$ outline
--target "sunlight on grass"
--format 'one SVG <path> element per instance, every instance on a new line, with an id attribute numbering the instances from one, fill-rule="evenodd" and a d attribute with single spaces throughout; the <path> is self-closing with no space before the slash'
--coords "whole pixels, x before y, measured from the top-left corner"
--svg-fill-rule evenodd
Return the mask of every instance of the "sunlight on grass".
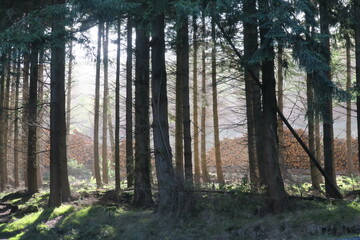
<path id="1" fill-rule="evenodd" d="M 70 205 L 64 205 L 54 209 L 48 209 L 34 213 L 29 214 L 20 219 L 16 220 L 13 222 L 8 224 L 4 224 L 0 229 L 3 232 L 13 232 L 17 231 L 24 230 L 30 226 L 35 228 L 43 222 L 56 217 L 67 214 L 73 211 L 74 207 Z"/>

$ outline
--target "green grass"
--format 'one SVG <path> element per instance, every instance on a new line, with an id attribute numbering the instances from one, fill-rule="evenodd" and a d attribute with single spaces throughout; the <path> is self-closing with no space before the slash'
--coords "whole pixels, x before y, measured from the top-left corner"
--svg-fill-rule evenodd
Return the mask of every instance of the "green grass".
<path id="1" fill-rule="evenodd" d="M 360 203 L 358 199 L 351 201 L 337 201 L 333 200 L 319 201 L 290 200 L 291 211 L 280 215 L 272 215 L 267 212 L 264 195 L 260 194 L 245 192 L 245 184 L 225 188 L 230 192 L 223 194 L 200 193 L 195 196 L 196 203 L 191 215 L 183 216 L 160 216 L 151 210 L 136 210 L 126 204 L 120 207 L 116 205 L 112 206 L 88 205 L 86 199 L 75 201 L 76 206 L 68 204 L 55 209 L 43 208 L 48 198 L 48 193 L 44 192 L 33 195 L 26 204 L 15 198 L 12 203 L 19 203 L 21 209 L 33 205 L 38 207 L 39 211 L 29 214 L 10 223 L 0 225 L 0 239 L 25 240 L 29 239 L 36 240 L 95 240 L 130 239 L 139 240 L 143 239 L 150 240 L 217 239 L 296 239 L 302 240 L 313 239 L 336 239 L 339 235 L 350 236 L 357 236 L 352 234 L 360 231 Z M 344 181 L 348 186 L 354 184 L 344 177 Z M 97 193 L 100 197 L 104 196 L 104 191 Z M 307 188 L 308 184 L 301 187 Z M 301 195 L 302 190 L 297 194 Z"/>

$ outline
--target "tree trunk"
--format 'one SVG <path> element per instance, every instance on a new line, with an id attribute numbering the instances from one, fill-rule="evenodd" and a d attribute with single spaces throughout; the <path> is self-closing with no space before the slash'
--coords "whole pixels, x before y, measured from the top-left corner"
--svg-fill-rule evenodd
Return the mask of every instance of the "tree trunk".
<path id="1" fill-rule="evenodd" d="M 214 135 L 214 144 L 215 152 L 216 164 L 217 180 L 218 182 L 221 186 L 225 184 L 222 167 L 220 149 L 219 131 L 218 108 L 218 102 L 217 81 L 216 60 L 217 48 L 216 50 L 217 45 L 216 41 L 215 24 L 214 19 L 212 19 L 211 27 L 212 45 L 213 43 L 212 50 L 212 60 L 211 58 L 212 64 L 211 62 L 212 70 L 212 89 L 213 109 L 213 113 Z"/>
<path id="2" fill-rule="evenodd" d="M 164 14 L 160 13 L 152 20 L 152 28 L 153 32 L 152 39 L 152 98 L 153 120 L 154 150 L 159 192 L 159 197 L 158 212 L 163 213 L 170 213 L 177 209 L 178 201 L 175 176 L 172 164 L 172 155 L 169 137 L 168 110 L 167 87 L 167 80 L 165 62 L 165 37 L 164 31 L 165 29 Z"/>
<path id="3" fill-rule="evenodd" d="M 37 178 L 37 160 L 36 156 L 37 152 L 37 107 L 38 95 L 37 97 L 38 77 L 38 63 L 39 43 L 32 43 L 30 57 L 30 61 L 31 65 L 30 70 L 30 77 L 29 100 L 29 111 L 28 116 L 29 120 L 28 133 L 28 148 L 27 146 L 28 152 L 27 176 L 28 182 L 28 193 L 34 193 L 38 191 Z"/>
<path id="4" fill-rule="evenodd" d="M 183 49 L 181 56 L 181 62 L 183 62 L 182 66 L 183 84 L 183 90 L 182 88 L 183 96 L 183 120 L 184 142 L 184 157 L 185 179 L 186 181 L 191 184 L 193 183 L 193 171 L 192 157 L 191 140 L 192 140 L 191 131 L 190 105 L 189 80 L 189 31 L 188 27 L 189 21 L 187 16 L 185 16 L 180 31 L 181 38 L 181 42 Z"/>
<path id="5" fill-rule="evenodd" d="M 127 183 L 127 187 L 129 188 L 133 186 L 134 182 L 134 164 L 133 141 L 133 109 L 132 88 L 133 84 L 132 73 L 132 53 L 133 49 L 132 44 L 132 21 L 130 16 L 127 21 L 127 47 L 126 52 L 127 50 L 126 71 L 126 161 Z"/>
<path id="6" fill-rule="evenodd" d="M 307 106 L 308 126 L 309 146 L 309 150 L 315 155 L 316 150 L 315 133 L 315 120 L 314 113 L 315 115 L 314 104 L 314 99 L 313 86 L 312 82 L 314 78 L 313 79 L 313 74 L 309 73 L 308 73 L 306 78 L 307 86 Z M 312 185 L 314 189 L 320 190 L 320 177 L 319 172 L 313 162 L 310 160 L 311 173 L 311 177 Z M 317 158 L 318 162 L 321 159 Z"/>
<path id="7" fill-rule="evenodd" d="M 15 104 L 14 109 L 15 107 L 14 120 L 14 146 L 17 148 L 14 148 L 14 173 L 13 171 L 14 177 L 14 188 L 18 188 L 20 184 L 19 177 L 19 152 L 20 152 L 18 147 L 19 145 L 19 94 L 20 88 L 21 62 L 20 51 L 18 51 L 17 63 L 16 68 L 16 73 L 15 94 Z"/>
<path id="8" fill-rule="evenodd" d="M 42 171 L 41 167 L 43 160 L 43 154 L 41 153 L 43 150 L 42 148 L 44 144 L 44 136 L 42 127 L 40 127 L 37 132 L 37 151 L 39 152 L 37 155 L 37 178 L 38 186 L 41 187 L 42 185 Z M 42 50 L 39 55 L 39 59 L 38 78 L 38 102 L 41 104 L 45 103 L 44 102 L 44 59 L 45 61 L 44 55 L 44 51 Z M 44 118 L 44 110 L 42 105 L 38 109 L 38 126 L 42 126 L 44 121 L 43 116 Z"/>
<path id="9" fill-rule="evenodd" d="M 329 175 L 329 180 L 331 183 L 325 180 L 325 187 L 327 196 L 332 197 L 336 197 L 336 193 L 333 192 L 330 184 L 336 185 L 336 178 L 334 164 L 334 155 L 333 157 L 334 145 L 333 119 L 332 106 L 332 88 L 330 88 L 321 90 L 324 100 L 322 115 L 323 119 L 323 133 L 324 155 L 324 164 L 326 173 Z M 326 63 L 329 69 L 330 68 L 330 64 L 331 59 L 330 54 L 330 37 L 329 24 L 330 18 L 329 13 L 330 9 L 330 5 L 329 1 L 321 0 L 320 3 L 320 26 L 321 34 L 324 36 L 321 43 L 322 55 Z M 331 74 L 330 69 L 324 71 L 324 73 L 330 83 L 331 80 Z"/>
<path id="10" fill-rule="evenodd" d="M 184 155 L 183 148 L 184 143 L 183 140 L 183 78 L 181 70 L 181 65 L 186 63 L 181 62 L 181 56 L 180 58 L 181 51 L 183 51 L 179 37 L 179 29 L 177 30 L 176 49 L 177 62 L 176 65 L 176 102 L 175 125 L 175 169 L 176 175 L 180 182 L 184 180 L 184 160 L 183 153 Z M 180 22 L 177 25 L 184 24 Z"/>
<path id="11" fill-rule="evenodd" d="M 197 31 L 198 27 L 196 14 L 193 17 L 193 119 L 194 125 L 193 123 L 194 129 L 193 131 L 194 135 L 194 165 L 195 183 L 199 185 L 200 183 L 200 168 L 199 147 L 199 134 L 200 128 L 199 130 L 198 115 L 198 63 L 197 65 L 198 51 Z"/>
<path id="12" fill-rule="evenodd" d="M 70 134 L 71 120 L 71 111 L 72 85 L 72 79 L 73 57 L 74 59 L 73 52 L 73 42 L 71 39 L 69 47 L 69 57 L 67 83 L 67 96 L 66 101 L 67 99 L 66 106 L 67 111 L 66 114 L 66 120 L 67 132 L 67 136 L 71 135 Z"/>
<path id="13" fill-rule="evenodd" d="M 28 122 L 29 104 L 28 106 L 29 100 L 29 84 L 30 62 L 30 58 L 29 54 L 24 54 L 23 58 L 24 58 L 23 74 L 22 93 L 22 116 L 21 123 L 22 121 L 21 149 L 21 158 L 23 159 L 21 165 L 22 163 L 23 168 L 22 173 L 26 189 L 28 187 L 27 170 L 26 171 L 27 167 L 28 158 L 27 153 L 28 131 Z"/>
<path id="14" fill-rule="evenodd" d="M 135 52 L 136 56 L 135 72 L 136 70 L 135 79 L 135 184 L 134 201 L 135 205 L 145 207 L 153 204 L 151 186 L 151 179 L 150 174 L 151 174 L 150 151 L 150 135 L 149 112 L 149 38 L 146 31 L 146 26 L 143 21 L 139 21 L 136 26 L 136 48 Z"/>
<path id="15" fill-rule="evenodd" d="M 271 211 L 275 213 L 280 213 L 285 211 L 288 207 L 287 198 L 281 174 L 278 157 L 277 128 L 277 115 L 276 111 L 277 107 L 276 102 L 276 85 L 274 73 L 274 52 L 273 47 L 271 44 L 272 40 L 267 37 L 269 29 L 263 25 L 268 20 L 264 19 L 259 22 L 261 43 L 263 46 L 267 58 L 261 62 L 262 75 L 263 111 L 263 153 L 265 172 L 265 177 L 267 189 L 267 202 Z M 259 9 L 266 14 L 269 14 L 269 4 L 268 0 L 259 0 Z"/>
<path id="16" fill-rule="evenodd" d="M 99 19 L 98 32 L 97 54 L 96 65 L 95 90 L 95 96 L 94 117 L 94 170 L 97 188 L 99 188 L 102 186 L 101 179 L 100 169 L 99 142 L 99 121 L 100 115 L 99 117 L 100 105 L 100 75 L 101 53 L 101 39 L 103 28 L 103 22 Z"/>
<path id="17" fill-rule="evenodd" d="M 206 13 L 202 12 L 202 64 L 202 80 L 201 95 L 202 93 L 201 100 L 202 105 L 201 110 L 201 163 L 202 179 L 203 183 L 207 183 L 211 181 L 210 180 L 209 174 L 207 169 L 206 158 L 206 108 L 207 104 L 206 85 L 206 58 L 205 49 L 206 45 L 205 40 L 205 14 Z"/>
<path id="18" fill-rule="evenodd" d="M 356 68 L 356 85 L 358 93 L 360 90 L 360 2 L 356 0 L 353 1 L 354 6 L 354 10 L 355 24 L 354 23 L 355 29 L 355 48 Z M 358 94 L 356 99 L 357 111 L 357 125 L 358 147 L 358 151 L 360 154 L 360 94 Z M 358 171 L 360 172 L 360 155 L 359 153 L 358 155 L 358 159 L 359 167 Z"/>
<path id="19" fill-rule="evenodd" d="M 115 193 L 119 193 L 121 188 L 120 167 L 120 49 L 120 29 L 121 23 L 120 18 L 117 23 L 117 45 L 116 66 L 116 73 L 115 106 L 115 153 L 114 151 L 115 157 L 114 159 L 115 163 Z M 128 131 L 128 129 L 125 130 Z M 126 118 L 128 117 L 127 115 Z"/>
<path id="20" fill-rule="evenodd" d="M 256 190 L 260 184 L 259 180 L 260 176 L 259 175 L 258 156 L 256 144 L 256 126 L 255 109 L 254 96 L 254 91 L 256 87 L 254 84 L 256 84 L 255 80 L 252 74 L 258 75 L 258 66 L 249 63 L 252 57 L 258 49 L 257 42 L 253 40 L 258 38 L 258 33 L 257 29 L 256 22 L 253 21 L 254 15 L 256 12 L 256 1 L 250 0 L 244 1 L 244 13 L 249 15 L 251 17 L 244 21 L 244 48 L 245 70 L 245 82 L 246 104 L 247 127 L 248 139 L 248 156 L 249 160 L 250 180 L 252 190 Z"/>
<path id="21" fill-rule="evenodd" d="M 3 105 L 4 107 L 3 113 L 4 115 L 4 127 L 3 136 L 4 158 L 2 167 L 4 172 L 5 173 L 3 177 L 5 187 L 8 183 L 8 167 L 9 159 L 8 154 L 9 146 L 10 124 L 10 111 L 8 110 L 10 106 L 10 96 L 11 74 L 11 50 L 9 50 L 8 55 L 8 62 L 6 65 L 6 77 L 4 101 Z"/>
<path id="22" fill-rule="evenodd" d="M 68 179 L 67 164 L 66 127 L 66 111 L 65 88 L 65 61 L 66 57 L 65 52 L 65 25 L 64 27 L 65 16 L 61 13 L 55 15 L 52 25 L 52 37 L 58 41 L 51 46 L 51 91 L 50 114 L 50 191 L 49 206 L 52 207 L 59 206 L 63 201 L 67 201 L 71 195 L 69 183 Z M 54 4 L 65 4 L 65 0 L 57 0 Z"/>
<path id="23" fill-rule="evenodd" d="M 103 126 L 102 133 L 102 170 L 103 182 L 104 184 L 108 184 L 108 162 L 107 164 L 108 158 L 108 145 L 107 143 L 108 139 L 107 135 L 108 129 L 108 97 L 109 93 L 108 80 L 108 47 L 109 27 L 109 23 L 105 21 L 105 28 L 103 34 L 103 52 L 104 78 L 104 82 L 103 103 L 103 115 L 102 128 Z"/>
<path id="24" fill-rule="evenodd" d="M 354 164 L 353 166 L 352 148 L 352 144 L 351 123 L 351 98 L 346 101 L 346 136 L 347 156 L 346 155 L 347 162 L 347 168 L 348 172 L 350 175 L 355 173 Z M 347 73 L 346 90 L 349 92 L 351 89 L 351 52 L 350 54 L 351 48 L 351 43 L 350 36 L 346 35 L 346 57 Z"/>
<path id="25" fill-rule="evenodd" d="M 5 190 L 6 182 L 6 173 L 7 175 L 6 169 L 2 167 L 5 163 L 6 160 L 5 157 L 4 130 L 5 130 L 4 111 L 3 109 L 4 103 L 5 83 L 5 74 L 1 74 L 0 83 L 0 167 L 1 165 L 0 172 L 0 192 L 4 191 Z M 5 73 L 5 61 L 6 61 L 4 56 L 1 57 L 2 72 Z"/>
<path id="26" fill-rule="evenodd" d="M 278 70 L 277 68 L 278 85 L 277 83 L 278 89 L 277 88 L 278 92 L 277 104 L 280 111 L 283 112 L 284 105 L 283 100 L 283 91 L 284 93 L 283 86 L 284 79 L 283 74 L 283 48 L 282 46 L 278 46 L 277 64 Z M 278 139 L 279 157 L 279 161 L 280 167 L 282 174 L 286 175 L 286 168 L 284 154 L 284 149 L 285 145 L 284 140 L 284 129 L 282 120 L 278 117 Z"/>

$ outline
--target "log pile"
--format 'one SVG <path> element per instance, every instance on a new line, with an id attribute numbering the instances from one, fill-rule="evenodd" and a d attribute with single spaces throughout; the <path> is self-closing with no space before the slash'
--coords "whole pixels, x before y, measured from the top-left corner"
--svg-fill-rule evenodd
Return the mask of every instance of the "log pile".
<path id="1" fill-rule="evenodd" d="M 221 157 L 223 166 L 241 166 L 248 165 L 247 137 L 241 137 L 243 138 L 223 139 L 220 144 L 221 146 Z M 284 135 L 284 157 L 287 168 L 292 169 L 310 169 L 310 161 L 307 155 L 300 145 L 288 130 L 285 130 Z M 334 140 L 334 155 L 336 171 L 345 172 L 347 171 L 346 153 L 346 139 L 336 138 Z M 359 165 L 357 158 L 358 154 L 357 147 L 357 139 L 352 139 L 352 152 L 354 167 L 357 170 Z M 207 153 L 207 160 L 208 166 L 215 166 L 215 153 L 212 147 Z M 296 130 L 306 144 L 308 144 L 308 135 L 301 129 Z M 321 158 L 319 162 L 324 162 Z"/>

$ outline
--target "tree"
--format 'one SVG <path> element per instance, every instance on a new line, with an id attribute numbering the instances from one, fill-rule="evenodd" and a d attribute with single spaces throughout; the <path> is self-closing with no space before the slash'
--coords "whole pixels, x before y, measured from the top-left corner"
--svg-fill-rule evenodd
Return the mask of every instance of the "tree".
<path id="1" fill-rule="evenodd" d="M 360 2 L 356 0 L 353 0 L 354 10 L 354 18 L 355 22 L 354 26 L 355 34 L 355 48 L 356 68 L 356 88 L 358 92 L 360 88 Z M 357 117 L 358 135 L 358 152 L 360 153 L 360 101 L 360 96 L 358 93 L 356 100 Z M 359 154 L 358 158 L 359 166 L 359 172 L 360 170 L 360 154 Z"/>
<path id="2" fill-rule="evenodd" d="M 201 112 L 201 163 L 202 179 L 203 183 L 208 183 L 210 180 L 209 174 L 207 169 L 206 160 L 206 108 L 207 104 L 206 93 L 206 55 L 205 50 L 206 44 L 205 39 L 206 35 L 205 28 L 205 14 L 203 10 L 201 19 L 202 21 L 202 30 L 201 28 L 202 36 L 202 51 L 201 55 L 202 63 L 202 70 L 201 74 L 202 78 L 201 95 L 201 105 L 202 103 Z"/>
<path id="3" fill-rule="evenodd" d="M 36 145 L 37 139 L 37 105 L 38 97 L 37 99 L 38 73 L 38 57 L 40 46 L 38 42 L 33 42 L 31 45 L 30 61 L 31 65 L 30 70 L 30 76 L 29 99 L 29 111 L 28 115 L 29 119 L 28 134 L 28 143 L 27 147 L 28 151 L 27 174 L 28 190 L 29 193 L 34 193 L 38 191 L 37 178 L 37 164 L 36 160 L 37 144 Z"/>
<path id="4" fill-rule="evenodd" d="M 258 38 L 258 34 L 256 20 L 254 19 L 254 15 L 256 12 L 256 1 L 248 0 L 244 2 L 244 14 L 246 14 L 250 17 L 244 19 L 244 28 L 243 32 L 244 36 L 244 59 L 245 83 L 246 105 L 247 126 L 248 144 L 248 155 L 249 161 L 250 179 L 251 185 L 254 190 L 259 186 L 259 158 L 260 154 L 257 150 L 256 125 L 256 121 L 258 121 L 255 116 L 256 109 L 262 106 L 256 106 L 255 101 L 255 97 L 256 81 L 253 75 L 258 76 L 258 65 L 250 63 L 252 58 L 258 49 L 257 42 L 252 40 Z"/>
<path id="5" fill-rule="evenodd" d="M 151 60 L 152 66 L 152 98 L 153 120 L 154 149 L 156 169 L 159 191 L 159 196 L 158 213 L 171 213 L 177 209 L 177 202 L 178 196 L 177 187 L 174 170 L 172 164 L 172 155 L 169 137 L 168 110 L 167 87 L 167 80 L 165 62 L 165 36 L 164 32 L 165 28 L 164 13 L 164 9 L 156 10 L 155 5 L 160 1 L 151 1 L 155 12 L 152 21 L 152 56 Z M 163 6 L 167 4 L 167 0 L 162 0 L 160 4 Z"/>
<path id="6" fill-rule="evenodd" d="M 224 185 L 225 184 L 222 167 L 220 149 L 219 130 L 218 107 L 218 101 L 217 82 L 216 59 L 217 49 L 216 51 L 217 44 L 216 39 L 215 24 L 214 17 L 212 17 L 211 27 L 212 47 L 211 60 L 212 72 L 211 77 L 212 75 L 212 89 L 213 109 L 213 113 L 214 135 L 214 143 L 216 163 L 217 180 L 220 185 Z"/>
<path id="7" fill-rule="evenodd" d="M 96 61 L 96 66 L 95 87 L 95 96 L 94 117 L 94 170 L 97 188 L 100 188 L 102 184 L 101 183 L 100 165 L 99 160 L 100 162 L 99 149 L 99 124 L 100 92 L 100 75 L 101 53 L 101 39 L 103 28 L 103 22 L 99 19 L 98 32 L 97 54 Z"/>
<path id="8" fill-rule="evenodd" d="M 336 194 L 330 186 L 330 184 L 336 185 L 336 178 L 334 164 L 334 158 L 333 153 L 334 149 L 334 145 L 333 138 L 334 140 L 333 125 L 332 102 L 332 87 L 325 90 L 322 90 L 324 101 L 322 108 L 323 126 L 323 134 L 324 156 L 324 164 L 326 172 L 330 178 L 325 181 L 326 194 L 330 197 L 336 197 Z M 326 79 L 331 83 L 331 76 L 330 63 L 331 59 L 330 52 L 330 33 L 329 29 L 330 19 L 330 12 L 332 4 L 330 1 L 321 0 L 319 5 L 320 13 L 320 26 L 321 34 L 323 35 L 321 43 L 321 53 L 327 67 L 323 74 Z"/>
<path id="9" fill-rule="evenodd" d="M 120 185 L 121 181 L 120 176 L 120 52 L 120 48 L 121 38 L 120 40 L 121 23 L 120 18 L 117 22 L 117 45 L 116 66 L 116 73 L 115 106 L 115 159 L 114 157 L 115 165 L 115 190 L 118 194 L 120 191 L 121 186 Z"/>
<path id="10" fill-rule="evenodd" d="M 134 185 L 135 189 L 134 194 L 134 201 L 135 205 L 145 207 L 149 206 L 153 204 L 150 177 L 150 135 L 149 112 L 149 89 L 150 85 L 149 74 L 149 38 L 146 25 L 144 19 L 138 19 L 136 23 L 136 45 L 135 56 L 136 60 L 135 67 L 135 180 Z"/>
<path id="11" fill-rule="evenodd" d="M 352 148 L 352 144 L 351 123 L 351 99 L 346 100 L 346 139 L 347 157 L 346 155 L 347 160 L 348 170 L 349 174 L 353 174 L 355 172 L 354 169 L 353 163 Z M 350 92 L 351 88 L 351 55 L 350 50 L 351 52 L 351 42 L 350 37 L 351 36 L 347 35 L 345 40 L 346 42 L 346 80 L 347 78 L 346 85 L 346 91 Z"/>
<path id="12" fill-rule="evenodd" d="M 108 165 L 107 161 L 108 161 L 107 151 L 108 145 L 107 146 L 108 137 L 107 139 L 108 125 L 108 97 L 109 93 L 108 80 L 108 57 L 109 27 L 109 23 L 105 21 L 104 28 L 105 28 L 103 32 L 103 54 L 104 76 L 104 82 L 103 103 L 103 113 L 102 128 L 103 126 L 102 133 L 102 175 L 104 184 L 108 184 Z"/>
<path id="13" fill-rule="evenodd" d="M 277 115 L 276 96 L 275 85 L 276 87 L 274 72 L 274 52 L 272 43 L 272 39 L 268 37 L 269 29 L 266 23 L 268 21 L 270 4 L 268 0 L 259 0 L 258 2 L 260 11 L 266 16 L 259 20 L 261 45 L 264 52 L 263 59 L 261 64 L 262 78 L 263 112 L 263 155 L 265 167 L 265 177 L 267 189 L 268 205 L 271 210 L 275 213 L 284 212 L 288 205 L 287 198 L 279 166 L 277 139 Z"/>
<path id="14" fill-rule="evenodd" d="M 51 64 L 51 92 L 50 115 L 50 191 L 49 206 L 52 207 L 59 206 L 62 201 L 67 201 L 71 195 L 69 183 L 68 179 L 67 166 L 66 127 L 66 114 L 65 91 L 65 61 L 66 57 L 65 50 L 66 39 L 65 32 L 65 15 L 64 11 L 65 5 L 65 0 L 58 0 L 53 3 L 59 7 L 53 15 L 52 26 Z"/>
<path id="15" fill-rule="evenodd" d="M 194 131 L 193 129 L 194 135 L 194 175 L 195 183 L 198 184 L 200 183 L 200 169 L 199 146 L 199 134 L 200 128 L 199 130 L 198 115 L 198 64 L 197 60 L 198 56 L 198 48 L 197 31 L 198 27 L 197 22 L 197 18 L 195 14 L 193 17 L 193 113 Z"/>
<path id="16" fill-rule="evenodd" d="M 133 119 L 132 88 L 133 84 L 132 73 L 132 57 L 133 53 L 132 40 L 132 31 L 133 25 L 131 17 L 128 17 L 127 22 L 127 47 L 126 52 L 127 50 L 126 71 L 126 163 L 127 181 L 127 185 L 129 189 L 134 183 L 134 165 L 133 144 Z"/>
<path id="17" fill-rule="evenodd" d="M 20 89 L 21 61 L 21 57 L 19 49 L 17 53 L 16 70 L 15 91 L 15 104 L 14 109 L 15 107 L 14 120 L 14 146 L 18 147 L 19 145 L 19 101 Z M 14 149 L 14 170 L 13 174 L 14 178 L 14 186 L 15 188 L 19 187 L 20 183 L 19 176 L 19 151 L 16 149 Z"/>

